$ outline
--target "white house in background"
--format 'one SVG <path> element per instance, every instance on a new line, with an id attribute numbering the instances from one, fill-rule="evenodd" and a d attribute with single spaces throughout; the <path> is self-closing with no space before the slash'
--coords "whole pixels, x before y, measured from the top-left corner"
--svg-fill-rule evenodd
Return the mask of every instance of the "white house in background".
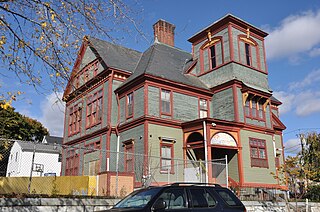
<path id="1" fill-rule="evenodd" d="M 50 142 L 54 140 L 48 135 L 41 143 L 37 143 L 25 141 L 16 140 L 11 149 L 9 158 L 8 163 L 6 177 L 17 177 L 30 176 L 31 169 L 32 167 L 32 176 L 50 176 L 54 175 L 56 176 L 60 176 L 61 168 L 61 143 L 58 138 L 56 141 L 58 142 Z M 34 154 L 34 160 L 32 159 Z"/>

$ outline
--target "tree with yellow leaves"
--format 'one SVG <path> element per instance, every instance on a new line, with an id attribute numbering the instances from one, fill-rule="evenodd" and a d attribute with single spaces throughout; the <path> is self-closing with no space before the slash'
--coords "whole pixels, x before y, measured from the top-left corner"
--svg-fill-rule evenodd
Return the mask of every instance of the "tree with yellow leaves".
<path id="1" fill-rule="evenodd" d="M 32 0 L 15 1 L 9 0 L 0 0 L 0 29 L 1 33 L 0 38 L 1 67 L 0 75 L 5 75 L 10 73 L 14 73 L 19 81 L 33 86 L 38 89 L 47 84 L 55 91 L 65 88 L 73 64 L 83 38 L 88 35 L 109 39 L 112 42 L 116 42 L 119 31 L 125 32 L 134 31 L 144 36 L 135 18 L 140 10 L 138 5 L 134 1 L 112 0 L 101 1 L 101 0 L 84 1 L 80 0 L 44 0 L 46 1 Z M 0 90 L 0 101 L 6 100 L 9 105 L 11 98 L 7 99 L 5 95 Z M 48 77 L 51 83 L 48 83 Z"/>

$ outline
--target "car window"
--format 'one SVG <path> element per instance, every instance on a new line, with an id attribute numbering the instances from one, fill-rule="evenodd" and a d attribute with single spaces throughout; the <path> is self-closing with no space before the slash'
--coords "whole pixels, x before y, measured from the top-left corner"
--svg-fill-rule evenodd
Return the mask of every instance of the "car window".
<path id="1" fill-rule="evenodd" d="M 205 189 L 201 188 L 194 188 L 190 189 L 192 207 L 196 208 L 211 207 L 215 207 L 216 205 L 216 201 L 212 195 Z"/>
<path id="2" fill-rule="evenodd" d="M 131 194 L 122 200 L 117 204 L 113 207 L 116 208 L 141 208 L 145 207 L 148 203 L 161 189 L 162 188 L 153 188 L 151 189 L 143 190 L 135 192 Z"/>
<path id="3" fill-rule="evenodd" d="M 156 201 L 156 202 L 160 200 L 160 199 L 166 202 L 166 208 L 164 209 L 180 209 L 187 208 L 186 203 L 186 196 L 183 188 L 171 188 L 173 189 L 168 189 L 163 192 Z"/>
<path id="4" fill-rule="evenodd" d="M 239 206 L 243 204 L 240 201 L 231 191 L 227 190 L 216 190 L 216 191 L 223 200 L 230 206 Z"/>

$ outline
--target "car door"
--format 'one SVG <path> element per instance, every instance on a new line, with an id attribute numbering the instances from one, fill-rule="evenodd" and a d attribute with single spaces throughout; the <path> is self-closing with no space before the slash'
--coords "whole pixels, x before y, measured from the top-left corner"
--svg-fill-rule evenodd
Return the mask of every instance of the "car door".
<path id="1" fill-rule="evenodd" d="M 187 197 L 186 192 L 184 188 L 169 188 L 165 190 L 164 190 L 162 194 L 159 196 L 155 202 L 159 201 L 163 201 L 167 204 L 166 205 L 165 209 L 159 211 L 171 212 L 185 211 L 189 211 L 188 205 L 187 202 Z"/>
<path id="2" fill-rule="evenodd" d="M 222 209 L 219 204 L 218 202 L 210 192 L 204 188 L 198 187 L 194 187 L 192 188 L 188 188 L 189 201 L 190 205 L 189 204 L 190 211 L 197 211 L 202 212 L 211 211 L 222 211 Z"/>

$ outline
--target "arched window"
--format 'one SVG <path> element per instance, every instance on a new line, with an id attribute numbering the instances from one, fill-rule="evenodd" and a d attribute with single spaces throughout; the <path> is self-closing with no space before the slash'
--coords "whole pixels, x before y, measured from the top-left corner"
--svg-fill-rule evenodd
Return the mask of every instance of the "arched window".
<path id="1" fill-rule="evenodd" d="M 221 65 L 223 62 L 223 58 L 222 39 L 219 37 L 214 37 L 216 38 L 211 38 L 211 41 L 206 42 L 200 49 L 200 67 L 201 73 L 203 73 L 214 69 Z"/>
<path id="2" fill-rule="evenodd" d="M 252 67 L 256 69 L 261 69 L 260 64 L 260 59 L 259 48 L 258 44 L 254 39 L 250 38 L 248 38 L 244 35 L 240 35 L 238 38 L 239 56 L 240 63 L 244 64 L 244 65 Z"/>

